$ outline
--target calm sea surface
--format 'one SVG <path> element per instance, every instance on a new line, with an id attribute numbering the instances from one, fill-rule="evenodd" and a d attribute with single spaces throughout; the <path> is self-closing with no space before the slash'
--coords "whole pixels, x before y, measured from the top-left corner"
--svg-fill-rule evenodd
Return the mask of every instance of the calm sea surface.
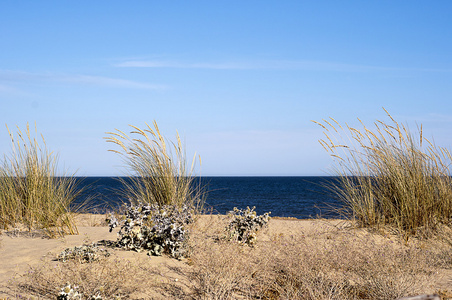
<path id="1" fill-rule="evenodd" d="M 258 214 L 271 211 L 271 216 L 303 218 L 315 217 L 319 215 L 325 217 L 339 217 L 327 207 L 336 206 L 340 205 L 323 185 L 336 179 L 332 177 L 201 177 L 202 184 L 207 186 L 207 205 L 216 213 L 224 214 L 236 207 L 243 208 L 255 206 Z M 90 208 L 95 207 L 97 212 L 104 212 L 119 206 L 128 200 L 121 197 L 116 191 L 123 187 L 116 177 L 86 177 L 77 179 L 87 189 L 77 202 L 91 199 Z"/>

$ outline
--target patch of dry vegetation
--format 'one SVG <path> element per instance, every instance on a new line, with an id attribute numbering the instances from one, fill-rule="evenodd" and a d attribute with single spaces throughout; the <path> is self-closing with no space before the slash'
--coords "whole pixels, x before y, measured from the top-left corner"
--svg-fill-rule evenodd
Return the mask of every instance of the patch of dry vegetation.
<path id="1" fill-rule="evenodd" d="M 315 230 L 304 232 L 289 237 L 282 234 L 271 236 L 269 241 L 258 241 L 254 248 L 240 247 L 236 244 L 205 238 L 196 240 L 194 248 L 199 249 L 192 256 L 193 267 L 189 276 L 193 283 L 197 297 L 205 299 L 235 299 L 239 298 L 252 299 L 396 299 L 401 296 L 412 295 L 425 291 L 430 283 L 434 282 L 439 269 L 452 267 L 451 261 L 438 262 L 438 256 L 446 257 L 452 254 L 451 247 L 431 248 L 420 242 L 408 245 L 368 233 L 347 229 L 340 229 L 326 232 Z"/>
<path id="2" fill-rule="evenodd" d="M 81 263 L 76 261 L 44 263 L 30 271 L 24 278 L 18 292 L 31 294 L 49 299 L 55 298 L 60 288 L 69 283 L 79 286 L 79 291 L 87 296 L 99 293 L 103 299 L 112 299 L 119 295 L 124 299 L 395 299 L 404 296 L 433 292 L 450 293 L 446 285 L 441 285 L 442 276 L 450 276 L 452 249 L 447 243 L 438 239 L 429 241 L 412 239 L 408 242 L 395 236 L 342 226 L 322 225 L 320 220 L 293 235 L 285 234 L 293 222 L 310 222 L 304 221 L 270 220 L 268 229 L 259 232 L 253 247 L 228 240 L 224 230 L 228 220 L 223 216 L 206 216 L 198 219 L 191 229 L 190 241 L 191 251 L 190 258 L 182 261 L 168 258 L 149 258 L 143 253 L 132 253 L 134 258 L 121 258 L 126 252 L 112 249 L 112 256 L 91 263 Z M 157 266 L 153 259 L 163 259 Z"/>
<path id="3" fill-rule="evenodd" d="M 26 278 L 26 282 L 20 285 L 20 291 L 28 293 L 46 299 L 56 299 L 59 292 L 68 282 L 77 287 L 79 292 L 87 297 L 98 294 L 103 295 L 107 299 L 115 299 L 118 295 L 126 299 L 132 294 L 141 291 L 152 282 L 148 273 L 143 270 L 137 262 L 123 259 L 118 259 L 117 257 L 89 263 L 82 263 L 77 260 L 70 260 L 64 263 L 60 262 L 55 264 L 47 262 L 38 267 L 30 269 Z"/>

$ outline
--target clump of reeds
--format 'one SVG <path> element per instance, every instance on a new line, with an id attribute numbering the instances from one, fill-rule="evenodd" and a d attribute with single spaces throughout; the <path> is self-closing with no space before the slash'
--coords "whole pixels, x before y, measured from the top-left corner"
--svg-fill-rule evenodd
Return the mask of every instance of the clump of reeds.
<path id="1" fill-rule="evenodd" d="M 345 205 L 345 214 L 354 219 L 362 226 L 371 226 L 390 225 L 396 228 L 408 236 L 421 232 L 430 232 L 439 224 L 448 224 L 452 216 L 452 185 L 450 165 L 452 158 L 451 154 L 447 149 L 439 147 L 424 137 L 421 124 L 416 135 L 412 134 L 406 126 L 395 121 L 389 113 L 385 110 L 391 122 L 375 121 L 373 129 L 368 128 L 360 121 L 362 128 L 354 128 L 347 125 L 343 127 L 334 119 L 315 122 L 323 127 L 326 138 L 319 141 L 325 149 L 337 161 L 338 183 L 331 188 Z M 347 137 L 349 141 L 342 141 Z M 340 134 L 345 132 L 345 136 Z"/>
<path id="2" fill-rule="evenodd" d="M 176 142 L 167 142 L 160 132 L 156 122 L 154 121 L 154 128 L 146 124 L 147 127 L 143 130 L 135 126 L 130 125 L 132 131 L 128 134 L 118 130 L 115 132 L 108 132 L 107 142 L 112 142 L 120 147 L 121 151 L 110 150 L 122 156 L 130 171 L 126 180 L 121 179 L 125 188 L 123 192 L 130 202 L 135 205 L 146 203 L 149 204 L 156 204 L 160 206 L 167 205 L 176 205 L 181 207 L 185 204 L 192 207 L 201 208 L 204 200 L 203 196 L 204 194 L 202 187 L 193 174 L 195 159 L 194 157 L 190 168 L 187 167 L 186 153 L 178 133 L 176 136 Z"/>
<path id="3" fill-rule="evenodd" d="M 25 226 L 28 230 L 37 229 L 42 229 L 50 236 L 78 233 L 70 211 L 70 206 L 79 192 L 76 187 L 76 182 L 73 176 L 58 176 L 58 157 L 48 150 L 42 135 L 41 134 L 42 144 L 38 144 L 38 139 L 31 136 L 29 124 L 24 133 L 18 128 L 15 136 L 8 128 L 12 144 L 12 152 L 9 156 L 5 154 L 0 170 L 0 228 L 6 229 L 17 226 Z"/>

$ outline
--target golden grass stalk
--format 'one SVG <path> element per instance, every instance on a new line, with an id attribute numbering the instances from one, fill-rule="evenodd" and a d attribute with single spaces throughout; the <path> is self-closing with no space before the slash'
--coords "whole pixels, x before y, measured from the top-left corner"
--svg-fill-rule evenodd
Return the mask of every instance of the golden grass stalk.
<path id="1" fill-rule="evenodd" d="M 326 140 L 320 140 L 321 144 L 333 158 L 336 163 L 336 171 L 339 179 L 337 184 L 331 187 L 333 191 L 344 203 L 346 216 L 357 220 L 361 226 L 390 225 L 409 235 L 422 231 L 433 229 L 439 224 L 448 224 L 452 215 L 452 185 L 450 165 L 452 157 L 447 149 L 438 147 L 423 136 L 422 125 L 414 136 L 405 125 L 400 124 L 385 110 L 390 119 L 389 123 L 377 121 L 374 129 L 367 128 L 363 123 L 361 129 L 349 127 L 339 128 L 327 122 L 320 124 L 325 130 Z M 346 133 L 337 139 L 328 128 Z M 343 143 L 344 136 L 348 138 L 348 143 Z"/>
<path id="2" fill-rule="evenodd" d="M 127 179 L 121 181 L 125 187 L 124 194 L 129 200 L 133 204 L 143 203 L 163 205 L 174 204 L 180 206 L 186 204 L 201 209 L 204 199 L 204 195 L 203 188 L 193 175 L 195 161 L 194 157 L 190 168 L 187 167 L 186 154 L 180 138 L 178 134 L 176 136 L 176 142 L 167 142 L 160 132 L 156 122 L 154 120 L 153 128 L 147 124 L 144 130 L 130 124 L 132 131 L 128 134 L 118 130 L 115 132 L 108 132 L 107 141 L 119 146 L 120 150 L 110 150 L 122 156 L 129 170 Z"/>
<path id="3" fill-rule="evenodd" d="M 0 228 L 7 229 L 11 227 L 22 225 L 29 230 L 36 229 L 42 229 L 50 236 L 69 234 L 78 234 L 70 209 L 70 205 L 79 193 L 73 176 L 58 176 L 58 157 L 48 150 L 44 139 L 41 134 L 42 145 L 39 144 L 37 138 L 32 138 L 28 123 L 25 134 L 18 128 L 15 136 L 8 128 L 12 144 L 12 152 L 9 156 L 5 155 L 0 170 Z"/>

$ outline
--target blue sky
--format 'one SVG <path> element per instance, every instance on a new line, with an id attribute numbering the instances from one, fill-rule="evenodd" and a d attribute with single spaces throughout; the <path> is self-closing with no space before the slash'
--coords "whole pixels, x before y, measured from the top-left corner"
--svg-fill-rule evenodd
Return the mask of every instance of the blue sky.
<path id="1" fill-rule="evenodd" d="M 322 138 L 322 129 L 310 121 L 331 117 L 353 124 L 358 116 L 369 126 L 376 119 L 385 119 L 384 106 L 398 121 L 410 124 L 422 123 L 427 136 L 432 136 L 438 145 L 451 149 L 452 141 L 452 2 L 447 1 L 56 1 L 0 1 L 0 153 L 10 153 L 10 144 L 5 125 L 24 128 L 27 122 L 36 123 L 51 150 L 59 153 L 61 166 L 80 175 L 122 175 L 121 159 L 107 150 L 113 147 L 104 141 L 105 132 L 116 129 L 128 130 L 128 123 L 141 127 L 155 120 L 168 139 L 173 139 L 177 130 L 184 139 L 189 157 L 196 152 L 202 158 L 202 166 L 198 172 L 203 175 L 328 175 L 332 161 L 316 140 Z"/>

